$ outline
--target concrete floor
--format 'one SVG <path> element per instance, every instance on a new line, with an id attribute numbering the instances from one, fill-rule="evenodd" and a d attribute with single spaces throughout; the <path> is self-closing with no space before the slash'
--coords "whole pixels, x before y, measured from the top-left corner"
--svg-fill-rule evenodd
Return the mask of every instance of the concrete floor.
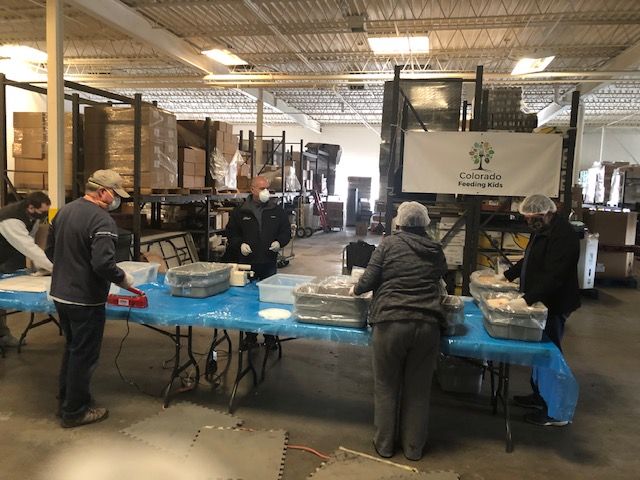
<path id="1" fill-rule="evenodd" d="M 640 478 L 640 460 L 636 448 L 640 440 L 640 382 L 636 372 L 640 363 L 640 292 L 631 289 L 602 289 L 600 300 L 584 300 L 584 306 L 570 318 L 565 339 L 565 356 L 577 377 L 582 391 L 573 425 L 558 429 L 527 425 L 521 420 L 524 410 L 513 408 L 515 450 L 511 455 L 504 452 L 503 423 L 491 414 L 487 398 L 462 398 L 444 394 L 436 388 L 432 397 L 429 449 L 423 460 L 414 465 L 424 470 L 456 470 L 463 479 Z M 0 479 L 115 478 L 117 468 L 126 469 L 125 459 L 135 457 L 137 467 L 153 469 L 154 480 L 180 478 L 180 467 L 163 456 L 149 457 L 149 451 L 135 450 L 140 445 L 118 433 L 119 430 L 161 410 L 160 400 L 148 394 L 158 395 L 169 373 L 162 363 L 172 357 L 172 346 L 164 337 L 134 324 L 123 346 L 119 362 L 122 374 L 144 392 L 121 380 L 113 362 L 126 329 L 125 322 L 108 322 L 100 364 L 94 376 L 94 393 L 99 402 L 110 409 L 110 418 L 104 423 L 68 430 L 59 427 L 54 416 L 57 370 L 63 341 L 51 324 L 30 332 L 28 346 L 20 354 L 10 351 L 0 360 Z M 244 419 L 246 427 L 256 429 L 284 429 L 289 432 L 289 445 L 306 445 L 328 454 L 341 446 L 372 454 L 372 378 L 367 348 L 301 340 L 285 343 L 283 360 L 272 365 L 266 382 L 248 393 L 249 380 L 242 385 L 242 396 L 236 415 Z M 288 273 L 336 275 L 340 270 L 340 252 L 350 238 L 346 233 L 318 234 L 295 242 L 296 257 L 284 271 Z M 288 450 L 283 479 L 303 479 L 322 463 L 318 457 L 302 451 Z M 228 384 L 214 389 L 204 381 L 198 390 L 180 395 L 180 398 L 226 412 Z M 527 393 L 528 370 L 516 367 L 513 373 L 513 393 Z M 210 339 L 210 331 L 197 330 L 195 344 L 198 352 L 205 352 Z M 113 476 L 83 471 L 88 462 L 100 462 Z M 17 334 L 27 320 L 23 317 L 10 318 L 10 324 Z M 393 460 L 409 464 L 400 453 Z M 135 478 L 118 470 L 118 478 Z M 136 478 L 151 478 L 150 472 Z"/>

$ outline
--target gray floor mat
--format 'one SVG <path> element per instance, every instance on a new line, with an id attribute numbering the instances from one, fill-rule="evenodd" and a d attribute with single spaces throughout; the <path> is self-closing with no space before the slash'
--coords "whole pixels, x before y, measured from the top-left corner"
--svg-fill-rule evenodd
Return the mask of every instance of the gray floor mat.
<path id="1" fill-rule="evenodd" d="M 444 471 L 420 472 L 415 467 L 405 466 L 381 459 L 377 459 L 369 456 L 338 450 L 331 456 L 330 460 L 326 462 L 307 478 L 314 480 L 437 480 L 459 480 L 459 476 L 456 472 Z"/>
<path id="2" fill-rule="evenodd" d="M 281 478 L 286 453 L 287 433 L 282 430 L 249 430 L 239 429 L 205 428 L 200 431 L 191 449 L 185 465 L 187 469 L 208 471 L 207 477 L 198 480 L 277 480 Z"/>
<path id="3" fill-rule="evenodd" d="M 242 420 L 232 415 L 196 405 L 189 402 L 181 402 L 172 405 L 155 415 L 121 430 L 125 434 L 158 448 L 184 458 L 189 453 L 189 449 L 198 431 L 207 426 L 218 427 L 235 427 L 242 424 Z"/>

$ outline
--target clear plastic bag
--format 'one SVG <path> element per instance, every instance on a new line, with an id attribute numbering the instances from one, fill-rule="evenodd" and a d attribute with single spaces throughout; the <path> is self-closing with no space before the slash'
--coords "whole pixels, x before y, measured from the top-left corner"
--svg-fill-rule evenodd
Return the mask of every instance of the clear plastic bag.
<path id="1" fill-rule="evenodd" d="M 230 273 L 233 267 L 227 264 L 203 262 L 194 263 L 171 268 L 167 272 L 165 280 L 165 284 L 171 287 L 171 294 L 175 296 L 183 296 L 201 298 L 217 294 L 227 290 L 230 285 Z"/>
<path id="2" fill-rule="evenodd" d="M 294 313 L 300 322 L 313 323 L 336 326 L 362 328 L 366 326 L 368 312 L 371 299 L 371 293 L 361 296 L 349 296 L 349 291 L 355 283 L 354 279 L 348 276 L 317 277 L 313 282 L 296 287 L 293 292 L 295 309 Z"/>
<path id="3" fill-rule="evenodd" d="M 464 303 L 461 297 L 450 295 L 446 295 L 442 297 L 441 303 L 445 319 L 444 330 L 445 335 L 450 336 L 462 334 L 461 327 L 464 323 Z"/>
<path id="4" fill-rule="evenodd" d="M 506 280 L 501 281 L 495 279 L 495 273 L 491 270 L 477 270 L 470 275 L 470 293 L 476 301 L 480 301 L 481 297 L 485 294 L 493 292 L 518 292 L 519 288 L 519 283 Z"/>
<path id="5" fill-rule="evenodd" d="M 493 337 L 519 340 L 540 341 L 546 324 L 548 309 L 541 303 L 536 303 L 530 306 L 514 309 L 508 302 L 521 297 L 520 293 L 500 292 L 483 294 L 480 301 L 480 307 L 484 317 L 484 324 L 487 331 Z"/>

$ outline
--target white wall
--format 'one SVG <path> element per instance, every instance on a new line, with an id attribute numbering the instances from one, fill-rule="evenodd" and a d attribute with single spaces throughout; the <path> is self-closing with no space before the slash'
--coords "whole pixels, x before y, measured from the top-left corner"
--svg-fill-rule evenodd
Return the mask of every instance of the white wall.
<path id="1" fill-rule="evenodd" d="M 344 125 L 331 125 L 322 127 L 322 133 L 318 134 L 302 127 L 294 126 L 273 126 L 265 125 L 263 129 L 263 135 L 274 135 L 281 136 L 283 129 L 286 133 L 286 142 L 298 142 L 302 139 L 305 144 L 309 142 L 336 144 L 342 147 L 341 161 L 336 170 L 336 193 L 345 202 L 347 197 L 347 176 L 372 177 L 372 195 L 376 200 L 378 196 L 379 172 L 378 167 L 379 157 L 380 137 L 364 126 Z M 255 125 L 234 125 L 234 133 L 244 130 L 245 138 L 248 138 L 248 130 L 256 130 Z"/>
<path id="2" fill-rule="evenodd" d="M 628 162 L 632 164 L 640 164 L 640 128 L 636 127 L 610 127 L 605 128 L 602 160 L 608 162 Z M 600 151 L 602 128 L 596 129 L 586 129 L 583 137 L 582 152 L 582 156 L 580 162 L 580 170 L 588 169 L 593 163 L 599 160 L 600 156 Z"/>

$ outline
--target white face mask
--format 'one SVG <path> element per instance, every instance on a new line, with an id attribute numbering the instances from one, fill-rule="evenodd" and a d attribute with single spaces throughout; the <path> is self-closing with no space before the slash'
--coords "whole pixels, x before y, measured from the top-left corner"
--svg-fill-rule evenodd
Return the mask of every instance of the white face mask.
<path id="1" fill-rule="evenodd" d="M 259 199 L 262 203 L 266 203 L 268 202 L 270 198 L 270 194 L 268 189 L 264 189 L 259 192 Z"/>
<path id="2" fill-rule="evenodd" d="M 116 195 L 112 203 L 108 205 L 107 210 L 110 211 L 114 211 L 118 209 L 120 207 L 121 203 L 121 199 L 120 197 Z"/>

